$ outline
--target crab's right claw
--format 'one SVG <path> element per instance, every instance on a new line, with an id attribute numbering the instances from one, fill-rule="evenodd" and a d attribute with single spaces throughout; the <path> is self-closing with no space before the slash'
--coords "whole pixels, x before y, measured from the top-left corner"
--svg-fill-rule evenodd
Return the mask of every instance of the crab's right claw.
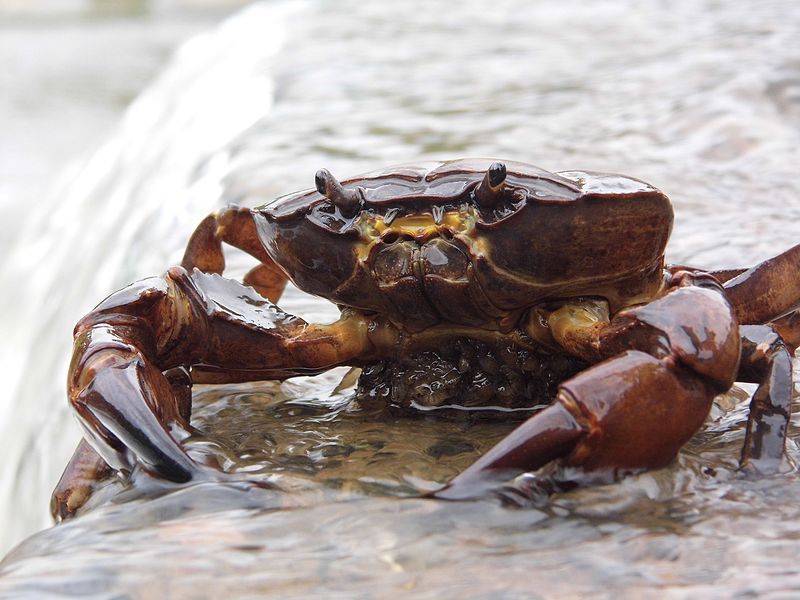
<path id="1" fill-rule="evenodd" d="M 701 380 L 684 374 L 644 352 L 631 351 L 583 372 L 562 385 L 555 403 L 526 421 L 476 462 L 433 496 L 444 499 L 461 499 L 483 495 L 500 481 L 506 481 L 524 472 L 535 470 L 560 457 L 564 465 L 573 467 L 589 479 L 610 481 L 622 475 L 666 466 L 703 423 L 716 391 Z"/>
<path id="2" fill-rule="evenodd" d="M 585 436 L 586 432 L 580 423 L 563 403 L 557 402 L 526 421 L 469 467 L 440 489 L 429 494 L 429 497 L 450 500 L 462 500 L 484 496 L 496 490 L 498 486 L 527 471 L 533 471 L 556 459 L 567 456 Z"/>
<path id="3" fill-rule="evenodd" d="M 610 481 L 627 474 L 666 466 L 703 424 L 715 396 L 732 386 L 739 360 L 740 348 L 739 332 L 729 306 L 719 291 L 692 285 L 679 287 L 652 303 L 622 312 L 609 322 L 586 327 L 582 319 L 574 320 L 575 325 L 558 328 L 563 343 L 585 344 L 587 358 L 591 352 L 612 357 L 566 381 L 560 387 L 554 404 L 530 418 L 486 454 L 432 496 L 445 499 L 459 499 L 483 495 L 498 482 L 539 468 L 558 457 L 578 481 Z"/>

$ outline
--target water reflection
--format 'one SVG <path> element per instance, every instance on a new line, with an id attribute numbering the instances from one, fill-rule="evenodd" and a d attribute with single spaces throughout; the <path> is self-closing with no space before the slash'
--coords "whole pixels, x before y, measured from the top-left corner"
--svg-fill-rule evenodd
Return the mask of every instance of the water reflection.
<path id="1" fill-rule="evenodd" d="M 15 550 L 2 562 L 0 586 L 15 592 L 53 593 L 66 588 L 85 597 L 103 597 L 133 590 L 145 596 L 164 592 L 165 581 L 173 597 L 232 595 L 374 597 L 411 593 L 416 597 L 440 597 L 444 590 L 471 598 L 538 593 L 554 594 L 621 593 L 637 597 L 745 589 L 784 591 L 800 584 L 797 574 L 784 563 L 795 548 L 797 508 L 787 505 L 786 496 L 800 492 L 797 478 L 789 471 L 770 479 L 742 479 L 734 469 L 746 413 L 723 404 L 740 406 L 746 393 L 724 397 L 714 411 L 719 415 L 672 467 L 625 480 L 621 483 L 555 495 L 549 503 L 517 509 L 496 501 L 452 503 L 396 497 L 408 494 L 425 479 L 440 481 L 462 467 L 506 426 L 481 423 L 477 428 L 422 419 L 375 420 L 342 415 L 344 396 L 311 399 L 336 383 L 332 380 L 199 392 L 197 422 L 210 429 L 208 441 L 224 446 L 241 471 L 268 474 L 269 488 L 204 483 L 155 498 L 126 494 L 78 519 L 39 534 Z M 247 427 L 231 425 L 246 417 Z"/>

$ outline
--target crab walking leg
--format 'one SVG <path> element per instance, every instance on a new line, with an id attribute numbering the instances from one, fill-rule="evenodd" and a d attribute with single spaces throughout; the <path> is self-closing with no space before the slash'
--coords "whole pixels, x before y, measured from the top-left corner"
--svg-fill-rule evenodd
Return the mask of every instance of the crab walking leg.
<path id="1" fill-rule="evenodd" d="M 739 322 L 743 324 L 764 324 L 791 311 L 800 305 L 800 244 L 784 252 L 734 276 L 724 282 L 725 293 Z M 736 274 L 736 271 L 720 272 L 722 278 L 724 273 Z"/>
<path id="2" fill-rule="evenodd" d="M 752 466 L 760 472 L 774 472 L 780 464 L 784 449 L 787 429 L 791 414 L 792 376 L 792 362 L 790 353 L 780 336 L 770 326 L 756 325 L 740 326 L 742 341 L 742 359 L 737 380 L 760 384 L 752 397 L 744 445 L 742 450 L 741 463 L 743 467 Z"/>
<path id="3" fill-rule="evenodd" d="M 733 308 L 738 321 L 742 324 L 770 324 L 774 330 L 778 332 L 792 353 L 800 344 L 800 244 L 753 267 L 712 271 L 708 272 L 718 281 L 722 283 L 727 297 Z M 696 271 L 700 269 L 688 267 L 673 266 L 672 270 L 687 269 Z"/>
<path id="4" fill-rule="evenodd" d="M 772 330 L 778 333 L 789 350 L 793 354 L 796 348 L 800 346 L 800 308 L 772 320 L 768 323 Z M 718 271 L 711 271 L 710 274 L 720 282 L 724 284 L 749 270 L 745 268 Z M 744 295 L 743 291 L 745 287 L 736 286 L 737 294 Z M 798 264 L 796 277 L 800 278 L 800 264 Z M 791 253 L 793 249 L 787 252 Z M 800 297 L 797 302 L 800 303 Z"/>
<path id="5" fill-rule="evenodd" d="M 621 475 L 667 465 L 704 422 L 715 396 L 732 386 L 739 359 L 739 330 L 720 289 L 697 288 L 686 274 L 677 280 L 681 286 L 650 304 L 621 312 L 610 321 L 604 322 L 592 302 L 583 316 L 579 306 L 566 306 L 551 314 L 550 324 L 555 340 L 578 352 L 582 358 L 607 359 L 561 384 L 554 404 L 528 420 L 434 496 L 451 499 L 480 495 L 489 481 L 535 469 L 558 457 L 587 477 L 608 479 Z"/>
<path id="6" fill-rule="evenodd" d="M 796 246 L 785 253 L 749 269 L 738 269 L 710 272 L 717 280 L 723 283 L 729 298 L 733 305 L 740 323 L 755 324 L 761 322 L 757 317 L 765 318 L 764 314 L 754 314 L 741 299 L 748 299 L 751 294 L 761 297 L 766 293 L 774 295 L 778 298 L 769 300 L 771 306 L 770 313 L 782 309 L 783 314 L 766 317 L 772 330 L 777 332 L 791 353 L 800 345 L 800 308 L 791 309 L 800 305 L 800 254 L 797 250 L 800 246 Z M 779 267 L 774 273 L 770 273 L 769 264 L 778 263 Z M 778 288 L 778 292 L 768 289 L 769 285 Z M 785 312 L 787 304 L 792 312 Z M 798 294 L 793 297 L 792 292 Z"/>
<path id="7" fill-rule="evenodd" d="M 81 439 L 52 494 L 50 506 L 51 514 L 55 521 L 59 522 L 73 515 L 79 508 L 85 504 L 95 489 L 95 483 L 104 479 L 112 474 L 113 470 L 106 462 L 85 439 Z"/>
<path id="8" fill-rule="evenodd" d="M 789 350 L 792 356 L 795 351 L 800 345 L 800 310 L 796 310 L 769 323 L 770 328 L 778 333 Z"/>
<path id="9" fill-rule="evenodd" d="M 110 466 L 126 472 L 138 462 L 147 472 L 181 483 L 202 475 L 203 469 L 190 458 L 178 442 L 189 431 L 188 412 L 175 386 L 162 371 L 193 365 L 224 375 L 226 367 L 236 365 L 235 379 L 281 379 L 303 373 L 316 372 L 369 355 L 371 348 L 367 330 L 376 328 L 372 322 L 348 315 L 335 324 L 315 326 L 285 313 L 250 288 L 216 275 L 195 271 L 191 274 L 176 266 L 163 278 L 144 280 L 111 296 L 78 324 L 69 381 L 69 397 L 89 435 L 88 440 Z"/>
<path id="10" fill-rule="evenodd" d="M 244 276 L 244 283 L 254 288 L 263 296 L 274 302 L 278 302 L 287 282 L 287 277 L 267 254 L 258 237 L 257 231 L 250 209 L 230 205 L 206 217 L 195 229 L 187 245 L 181 265 L 189 272 L 196 268 L 203 272 L 222 274 L 225 267 L 225 260 L 222 248 L 222 242 L 248 253 L 261 262 Z"/>

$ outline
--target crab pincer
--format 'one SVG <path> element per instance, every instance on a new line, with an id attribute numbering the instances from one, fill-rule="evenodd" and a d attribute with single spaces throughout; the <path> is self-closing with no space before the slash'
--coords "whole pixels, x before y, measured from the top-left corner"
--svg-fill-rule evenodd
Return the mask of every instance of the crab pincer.
<path id="1" fill-rule="evenodd" d="M 485 492 L 484 479 L 507 480 L 526 471 L 533 471 L 556 459 L 570 469 L 570 476 L 585 481 L 613 481 L 626 474 L 662 467 L 672 461 L 681 447 L 697 432 L 708 414 L 714 397 L 732 386 L 739 362 L 740 342 L 737 325 L 720 286 L 706 280 L 703 288 L 695 286 L 677 287 L 652 303 L 620 312 L 610 320 L 586 317 L 586 307 L 579 304 L 561 308 L 548 317 L 557 340 L 598 363 L 561 384 L 554 403 L 525 422 L 434 496 L 449 499 L 468 497 Z"/>

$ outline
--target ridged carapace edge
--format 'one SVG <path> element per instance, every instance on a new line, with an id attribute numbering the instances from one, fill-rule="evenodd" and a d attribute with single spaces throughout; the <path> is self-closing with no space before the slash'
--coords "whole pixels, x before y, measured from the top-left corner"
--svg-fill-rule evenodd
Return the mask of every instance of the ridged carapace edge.
<path id="1" fill-rule="evenodd" d="M 405 212 L 404 207 L 413 212 L 428 206 L 460 204 L 473 198 L 475 190 L 492 170 L 491 183 L 497 185 L 503 168 L 494 167 L 497 162 L 506 167 L 506 177 L 500 188 L 506 190 L 510 187 L 517 191 L 516 201 L 526 197 L 535 201 L 563 203 L 572 201 L 581 195 L 580 186 L 575 180 L 522 162 L 481 158 L 474 158 L 439 162 L 423 162 L 385 168 L 338 181 L 326 170 L 319 171 L 315 187 L 279 197 L 254 209 L 272 221 L 288 221 L 308 215 L 321 201 L 333 203 L 344 194 L 352 196 L 354 191 L 359 192 L 362 210 Z M 342 204 L 353 203 L 350 198 L 345 198 Z"/>

